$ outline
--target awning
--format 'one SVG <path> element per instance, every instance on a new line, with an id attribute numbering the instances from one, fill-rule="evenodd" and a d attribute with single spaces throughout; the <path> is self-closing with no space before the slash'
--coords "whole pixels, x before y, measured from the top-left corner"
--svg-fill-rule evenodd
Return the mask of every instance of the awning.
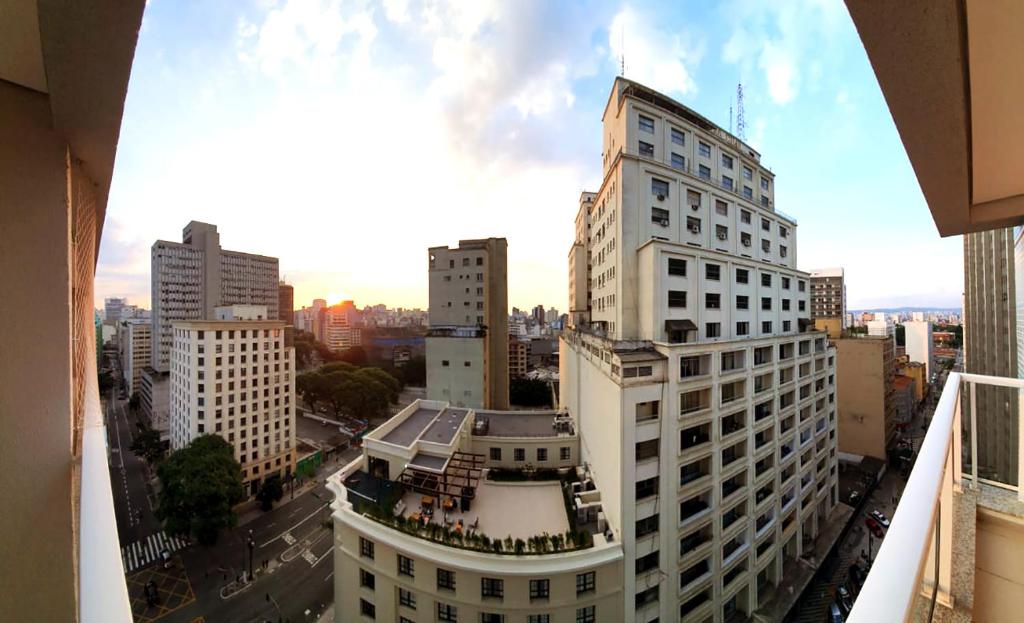
<path id="1" fill-rule="evenodd" d="M 679 331 L 697 331 L 697 326 L 691 319 L 669 319 L 665 321 L 665 330 L 670 332 Z"/>

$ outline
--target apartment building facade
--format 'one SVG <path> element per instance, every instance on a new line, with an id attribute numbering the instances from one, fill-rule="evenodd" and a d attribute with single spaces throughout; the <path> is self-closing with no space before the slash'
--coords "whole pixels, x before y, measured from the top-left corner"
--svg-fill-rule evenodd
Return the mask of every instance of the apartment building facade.
<path id="1" fill-rule="evenodd" d="M 509 343 L 509 373 L 510 379 L 525 377 L 528 369 L 528 363 L 530 352 L 530 340 L 525 340 L 511 335 L 508 337 Z"/>
<path id="2" fill-rule="evenodd" d="M 461 240 L 458 247 L 433 247 L 428 250 L 429 300 L 429 327 L 426 339 L 427 397 L 432 400 L 449 401 L 457 406 L 500 409 L 508 408 L 509 356 L 508 351 L 507 250 L 507 242 L 503 237 L 475 240 Z"/>
<path id="3" fill-rule="evenodd" d="M 924 364 L 926 374 L 929 378 L 936 370 L 933 349 L 933 328 L 931 322 L 926 320 L 912 320 L 904 322 L 905 350 L 908 360 Z"/>
<path id="4" fill-rule="evenodd" d="M 816 269 L 810 271 L 810 286 L 811 292 L 810 307 L 812 320 L 821 321 L 818 326 L 826 327 L 831 338 L 837 338 L 848 326 L 847 322 L 846 291 L 844 269 L 840 267 Z"/>
<path id="5" fill-rule="evenodd" d="M 352 301 L 349 300 L 329 307 L 324 307 L 320 313 L 322 341 L 329 349 L 335 352 L 342 352 L 353 347 L 362 345 L 362 325 L 361 314 Z"/>
<path id="6" fill-rule="evenodd" d="M 170 439 L 172 451 L 185 447 L 195 437 L 206 434 L 217 434 L 230 443 L 242 468 L 243 481 L 250 495 L 254 495 L 263 480 L 271 476 L 285 477 L 293 472 L 296 458 L 295 437 L 294 349 L 284 321 L 266 319 L 270 313 L 265 306 L 234 305 L 215 309 L 216 319 L 175 322 L 173 326 L 170 379 Z"/>
<path id="7" fill-rule="evenodd" d="M 152 367 L 159 372 L 168 372 L 169 358 L 173 340 L 172 325 L 175 321 L 211 319 L 217 306 L 240 304 L 265 305 L 270 318 L 277 318 L 279 299 L 278 258 L 226 250 L 221 248 L 219 234 L 215 225 L 192 221 L 184 228 L 181 243 L 158 240 L 151 248 L 152 324 Z"/>
<path id="8" fill-rule="evenodd" d="M 124 380 L 129 395 L 134 394 L 140 390 L 140 381 L 143 368 L 149 366 L 151 361 L 151 324 L 149 320 L 124 320 L 119 323 L 119 331 L 118 344 L 120 351 L 121 363 Z"/>
<path id="9" fill-rule="evenodd" d="M 694 111 L 633 81 L 617 78 L 603 118 L 603 184 L 590 201 L 582 201 L 570 262 L 572 301 L 590 301 L 589 317 L 577 312 L 560 342 L 560 406 L 573 415 L 580 430 L 582 455 L 602 496 L 604 515 L 624 550 L 623 600 L 626 620 L 722 621 L 750 615 L 777 594 L 775 588 L 820 531 L 838 502 L 834 354 L 823 332 L 811 330 L 809 275 L 796 269 L 796 221 L 774 210 L 774 176 L 760 164 L 759 154 Z M 590 236 L 583 243 L 580 223 L 589 223 Z M 580 279 L 584 263 L 590 267 L 590 281 Z"/>
<path id="10" fill-rule="evenodd" d="M 295 326 L 294 293 L 294 287 L 282 281 L 278 287 L 278 318 L 285 321 L 287 325 Z"/>

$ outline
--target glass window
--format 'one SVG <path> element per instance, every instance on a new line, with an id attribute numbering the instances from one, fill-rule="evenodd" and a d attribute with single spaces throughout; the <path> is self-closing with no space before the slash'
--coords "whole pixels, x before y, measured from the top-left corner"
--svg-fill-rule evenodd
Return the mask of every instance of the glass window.
<path id="1" fill-rule="evenodd" d="M 685 145 L 685 136 L 684 132 L 675 128 L 671 128 L 671 142 L 680 145 Z"/>
<path id="2" fill-rule="evenodd" d="M 716 200 L 716 213 L 723 216 L 728 216 L 728 204 L 724 201 Z"/>
<path id="3" fill-rule="evenodd" d="M 671 155 L 671 166 L 681 170 L 685 169 L 685 159 L 682 155 L 672 152 Z"/>
<path id="4" fill-rule="evenodd" d="M 439 568 L 437 571 L 437 585 L 439 589 L 455 590 L 455 572 L 448 570 Z"/>
<path id="5" fill-rule="evenodd" d="M 416 609 L 416 601 L 414 593 L 405 589 L 399 588 L 399 601 L 402 606 L 412 609 Z"/>
<path id="6" fill-rule="evenodd" d="M 746 180 L 752 180 L 752 170 L 750 167 L 744 166 L 743 169 L 743 178 Z"/>
<path id="7" fill-rule="evenodd" d="M 723 175 L 721 183 L 722 183 L 722 187 L 728 190 L 733 190 L 734 186 L 733 180 L 731 177 Z"/>
<path id="8" fill-rule="evenodd" d="M 529 581 L 529 594 L 531 600 L 540 599 L 547 599 L 550 595 L 550 581 L 547 579 L 537 579 Z"/>
<path id="9" fill-rule="evenodd" d="M 652 207 L 651 216 L 652 223 L 658 224 L 662 226 L 669 226 L 669 211 L 661 208 Z"/>
<path id="10" fill-rule="evenodd" d="M 718 240 L 724 241 L 728 239 L 728 228 L 723 225 L 716 225 L 716 236 Z"/>
<path id="11" fill-rule="evenodd" d="M 746 269 L 736 269 L 736 282 L 745 284 L 749 283 L 749 271 Z"/>
<path id="12" fill-rule="evenodd" d="M 706 180 L 710 180 L 711 172 L 710 168 L 705 165 L 701 164 L 698 170 L 699 177 Z"/>
<path id="13" fill-rule="evenodd" d="M 736 331 L 737 335 L 749 335 L 749 323 L 746 321 L 740 321 L 736 323 Z"/>
<path id="14" fill-rule="evenodd" d="M 706 337 L 713 338 L 720 337 L 721 334 L 720 323 L 714 322 L 706 323 Z"/>
<path id="15" fill-rule="evenodd" d="M 710 157 L 711 153 L 711 146 L 701 141 L 699 144 L 699 155 L 703 157 Z"/>
<path id="16" fill-rule="evenodd" d="M 731 170 L 733 167 L 733 159 L 730 155 L 722 154 L 721 159 L 721 165 L 723 168 Z"/>
<path id="17" fill-rule="evenodd" d="M 374 557 L 374 543 L 360 536 L 360 550 L 361 556 L 366 558 L 373 559 Z"/>
<path id="18" fill-rule="evenodd" d="M 687 264 L 686 260 L 677 258 L 668 258 L 668 274 L 678 276 L 686 276 L 686 270 Z"/>
<path id="19" fill-rule="evenodd" d="M 651 184 L 652 194 L 658 196 L 665 197 L 669 197 L 669 184 L 667 181 L 656 179 L 652 179 Z"/>
<path id="20" fill-rule="evenodd" d="M 686 306 L 687 291 L 672 290 L 668 290 L 668 306 L 671 308 L 685 308 Z"/>
<path id="21" fill-rule="evenodd" d="M 701 219 L 694 217 L 687 217 L 687 227 L 690 232 L 694 234 L 699 234 L 701 230 Z"/>
<path id="22" fill-rule="evenodd" d="M 398 554 L 398 573 L 405 576 L 414 577 L 414 562 L 411 558 Z"/>
<path id="23" fill-rule="evenodd" d="M 503 598 L 503 579 L 487 578 L 486 577 L 481 579 L 481 596 L 484 598 L 495 598 L 499 599 Z"/>
<path id="24" fill-rule="evenodd" d="M 594 591 L 596 587 L 596 572 L 591 571 L 576 575 L 576 594 L 579 595 L 583 593 Z"/>
<path id="25" fill-rule="evenodd" d="M 639 130 L 650 133 L 654 134 L 654 120 L 650 118 L 640 115 L 639 118 Z"/>
<path id="26" fill-rule="evenodd" d="M 761 274 L 761 285 L 765 287 L 770 287 L 772 284 L 772 278 L 770 274 Z"/>
<path id="27" fill-rule="evenodd" d="M 720 294 L 716 293 L 705 293 L 705 305 L 707 309 L 720 309 Z"/>
<path id="28" fill-rule="evenodd" d="M 654 146 L 651 144 L 643 141 L 639 141 L 639 153 L 641 156 L 652 157 L 654 156 Z"/>
<path id="29" fill-rule="evenodd" d="M 744 310 L 749 309 L 749 297 L 745 295 L 736 295 L 736 305 L 737 309 Z"/>
<path id="30" fill-rule="evenodd" d="M 719 281 L 720 279 L 720 265 L 714 264 L 706 264 L 705 267 L 706 279 L 710 280 Z"/>

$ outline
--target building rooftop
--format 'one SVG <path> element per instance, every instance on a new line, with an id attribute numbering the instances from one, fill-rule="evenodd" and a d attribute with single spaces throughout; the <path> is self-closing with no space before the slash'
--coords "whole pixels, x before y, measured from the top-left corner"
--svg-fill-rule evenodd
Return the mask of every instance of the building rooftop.
<path id="1" fill-rule="evenodd" d="M 441 410 L 419 406 L 414 412 L 409 415 L 394 428 L 383 436 L 382 441 L 393 444 L 408 447 L 414 442 L 433 421 Z"/>
<path id="2" fill-rule="evenodd" d="M 502 437 L 537 437 L 554 436 L 562 434 L 571 435 L 572 428 L 567 413 L 562 412 L 563 417 L 559 418 L 560 412 L 554 411 L 476 411 L 475 416 L 473 434 L 479 436 Z M 568 429 L 561 432 L 555 419 L 568 422 Z"/>
<path id="3" fill-rule="evenodd" d="M 460 409 L 448 407 L 442 410 L 426 430 L 420 438 L 424 441 L 429 441 L 445 445 L 450 444 L 469 412 L 469 409 Z"/>

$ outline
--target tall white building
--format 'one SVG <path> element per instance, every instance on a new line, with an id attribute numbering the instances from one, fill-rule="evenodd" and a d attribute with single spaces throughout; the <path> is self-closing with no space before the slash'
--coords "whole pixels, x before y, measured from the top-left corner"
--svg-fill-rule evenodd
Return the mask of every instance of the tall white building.
<path id="1" fill-rule="evenodd" d="M 796 269 L 796 221 L 774 209 L 774 175 L 760 164 L 760 154 L 689 108 L 632 81 L 618 77 L 603 115 L 603 183 L 592 199 L 584 193 L 570 260 L 572 329 L 562 334 L 560 357 L 560 404 L 579 424 L 582 458 L 602 496 L 603 514 L 624 551 L 623 606 L 626 621 L 722 621 L 751 614 L 774 598 L 786 600 L 775 588 L 797 566 L 838 506 L 834 353 L 821 332 L 810 330 L 809 275 Z M 591 279 L 581 279 L 587 265 Z"/>
<path id="2" fill-rule="evenodd" d="M 118 341 L 125 384 L 130 395 L 140 391 L 140 380 L 143 368 L 150 365 L 151 357 L 151 325 L 149 320 L 138 319 L 120 321 Z"/>
<path id="3" fill-rule="evenodd" d="M 344 301 L 339 304 L 322 309 L 323 336 L 322 341 L 331 351 L 340 352 L 353 347 L 362 345 L 362 325 L 361 314 L 352 301 Z"/>
<path id="4" fill-rule="evenodd" d="M 892 321 L 887 318 L 884 314 L 876 314 L 875 319 L 867 321 L 868 334 L 875 336 L 885 336 L 894 337 L 895 326 Z"/>
<path id="5" fill-rule="evenodd" d="M 927 321 L 915 320 L 904 322 L 906 353 L 911 361 L 923 363 L 926 369 L 926 374 L 929 379 L 935 370 L 935 365 L 933 353 L 933 347 L 932 324 Z"/>
<path id="6" fill-rule="evenodd" d="M 508 351 L 507 242 L 503 237 L 475 240 L 461 240 L 457 248 L 435 247 L 428 249 L 429 301 L 426 352 L 427 397 L 431 400 L 443 401 L 459 407 L 502 409 L 508 408 Z"/>
<path id="7" fill-rule="evenodd" d="M 255 494 L 261 481 L 271 475 L 285 477 L 293 472 L 295 463 L 294 352 L 290 332 L 285 330 L 285 320 L 267 320 L 270 313 L 265 306 L 235 305 L 216 308 L 213 319 L 175 322 L 172 329 L 173 340 L 170 358 L 170 440 L 172 449 L 180 449 L 201 434 L 218 434 L 231 444 L 242 469 L 243 480 L 250 494 Z"/>
<path id="8" fill-rule="evenodd" d="M 104 300 L 104 322 L 109 325 L 114 326 L 123 319 L 122 317 L 123 309 L 127 304 L 127 299 L 114 297 L 109 297 Z"/>
<path id="9" fill-rule="evenodd" d="M 269 318 L 278 318 L 278 258 L 225 250 L 221 248 L 219 234 L 215 225 L 192 221 L 184 228 L 181 243 L 158 240 L 151 248 L 152 307 L 152 367 L 163 374 L 169 370 L 169 356 L 172 344 L 172 325 L 175 321 L 213 318 L 215 308 L 222 305 L 245 304 L 266 305 Z"/>

